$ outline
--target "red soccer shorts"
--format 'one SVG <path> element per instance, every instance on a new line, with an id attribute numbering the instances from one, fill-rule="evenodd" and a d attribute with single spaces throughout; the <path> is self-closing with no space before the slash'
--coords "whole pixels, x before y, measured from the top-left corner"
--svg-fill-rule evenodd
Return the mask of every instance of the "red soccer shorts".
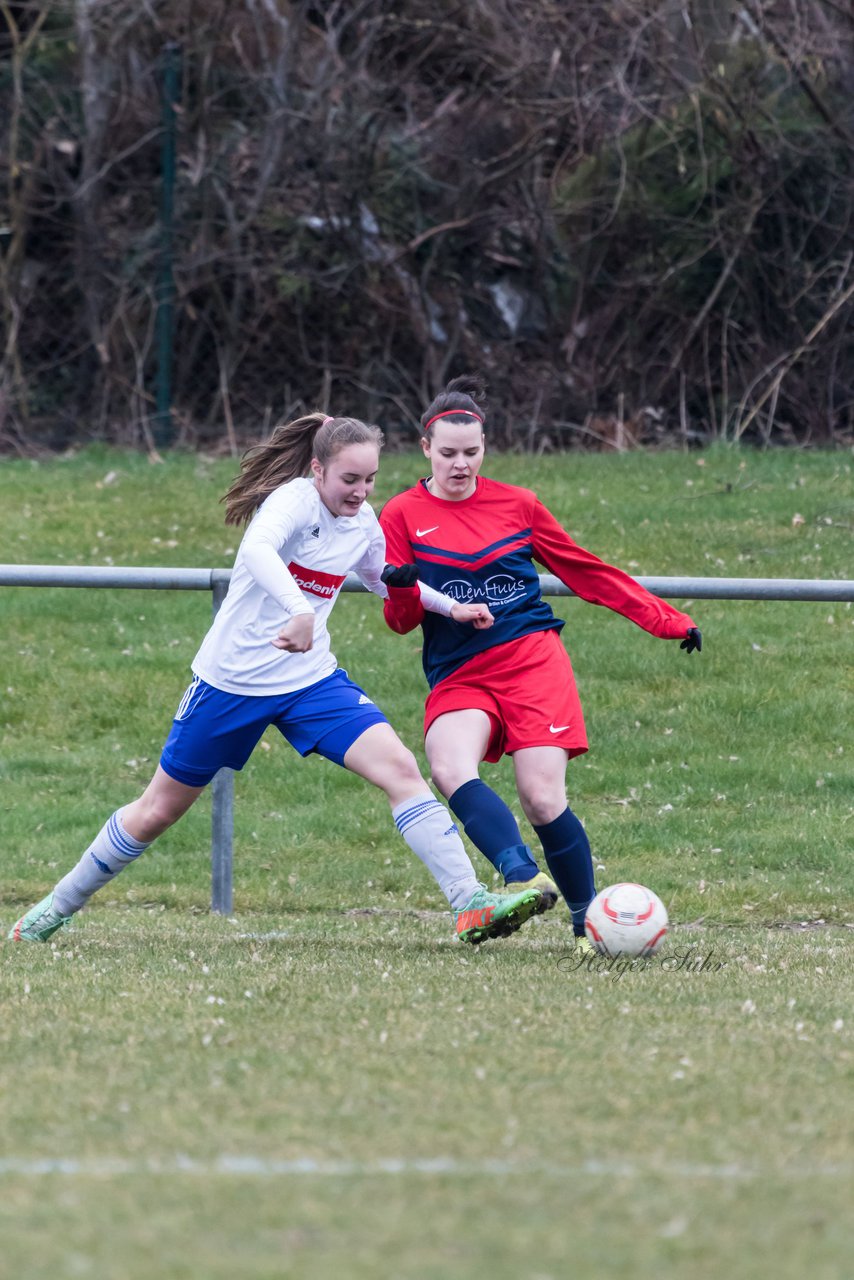
<path id="1" fill-rule="evenodd" d="M 486 650 L 472 658 L 438 684 L 426 700 L 424 732 L 441 715 L 458 710 L 481 709 L 489 715 L 493 728 L 484 760 L 491 763 L 521 748 L 549 745 L 565 748 L 570 758 L 587 752 L 588 746 L 582 710 L 569 657 L 555 629 L 533 633 Z"/>

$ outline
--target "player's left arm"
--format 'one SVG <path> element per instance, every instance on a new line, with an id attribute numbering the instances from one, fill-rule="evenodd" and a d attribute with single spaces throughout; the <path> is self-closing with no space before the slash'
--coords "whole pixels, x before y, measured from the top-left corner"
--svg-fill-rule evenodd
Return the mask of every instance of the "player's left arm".
<path id="1" fill-rule="evenodd" d="M 602 560 L 577 544 L 542 503 L 535 499 L 532 521 L 533 538 L 532 549 L 534 556 L 578 596 L 592 603 L 604 606 L 621 614 L 651 634 L 664 639 L 679 639 L 688 653 L 702 649 L 702 637 L 699 629 L 692 618 L 650 592 L 628 574 Z"/>

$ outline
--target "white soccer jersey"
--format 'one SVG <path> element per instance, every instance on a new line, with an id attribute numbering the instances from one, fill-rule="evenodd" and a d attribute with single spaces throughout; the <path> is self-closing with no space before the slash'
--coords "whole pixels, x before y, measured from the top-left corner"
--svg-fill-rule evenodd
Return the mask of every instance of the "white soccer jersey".
<path id="1" fill-rule="evenodd" d="M 277 488 L 263 503 L 248 526 L 238 550 L 227 595 L 192 663 L 192 672 L 217 689 L 240 695 L 265 695 L 291 692 L 311 685 L 335 672 L 338 664 L 330 648 L 327 620 L 348 572 L 355 572 L 367 589 L 385 599 L 388 593 L 381 576 L 385 563 L 385 539 L 373 509 L 365 502 L 354 517 L 333 516 L 322 502 L 312 480 L 299 477 Z M 314 612 L 314 646 L 305 653 L 289 653 L 273 647 L 272 640 L 291 617 Z M 449 617 L 454 601 L 427 587 L 421 586 L 424 607 Z"/>

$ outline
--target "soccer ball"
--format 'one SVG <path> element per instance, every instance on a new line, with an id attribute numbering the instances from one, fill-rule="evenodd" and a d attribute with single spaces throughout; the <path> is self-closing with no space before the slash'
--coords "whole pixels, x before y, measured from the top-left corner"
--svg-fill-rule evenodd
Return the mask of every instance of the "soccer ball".
<path id="1" fill-rule="evenodd" d="M 604 955 L 653 956 L 659 948 L 667 932 L 668 916 L 663 903 L 656 894 L 644 886 L 633 883 L 618 883 L 600 891 L 588 907 L 585 920 L 586 935 L 597 952 Z"/>

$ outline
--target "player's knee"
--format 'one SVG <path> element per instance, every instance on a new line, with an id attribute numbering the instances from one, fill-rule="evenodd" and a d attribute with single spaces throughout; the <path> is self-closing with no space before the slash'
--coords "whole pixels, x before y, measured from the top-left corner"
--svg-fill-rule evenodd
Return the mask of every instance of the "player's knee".
<path id="1" fill-rule="evenodd" d="M 123 818 L 126 828 L 135 838 L 147 842 L 153 841 L 177 821 L 186 809 L 177 807 L 171 797 L 163 795 L 144 795 L 132 805 L 128 807 L 132 812 L 125 811 Z"/>
<path id="2" fill-rule="evenodd" d="M 442 751 L 432 751 L 429 756 L 430 772 L 433 782 L 443 796 L 448 797 L 461 785 L 461 776 L 459 767 L 452 757 Z"/>
<path id="3" fill-rule="evenodd" d="M 548 787 L 539 788 L 535 786 L 520 793 L 520 800 L 526 817 L 532 826 L 543 826 L 555 820 L 566 809 L 567 805 L 565 794 L 558 794 Z"/>
<path id="4" fill-rule="evenodd" d="M 395 788 L 415 786 L 423 782 L 417 762 L 413 753 L 400 742 L 387 763 L 387 770 L 389 781 Z"/>

